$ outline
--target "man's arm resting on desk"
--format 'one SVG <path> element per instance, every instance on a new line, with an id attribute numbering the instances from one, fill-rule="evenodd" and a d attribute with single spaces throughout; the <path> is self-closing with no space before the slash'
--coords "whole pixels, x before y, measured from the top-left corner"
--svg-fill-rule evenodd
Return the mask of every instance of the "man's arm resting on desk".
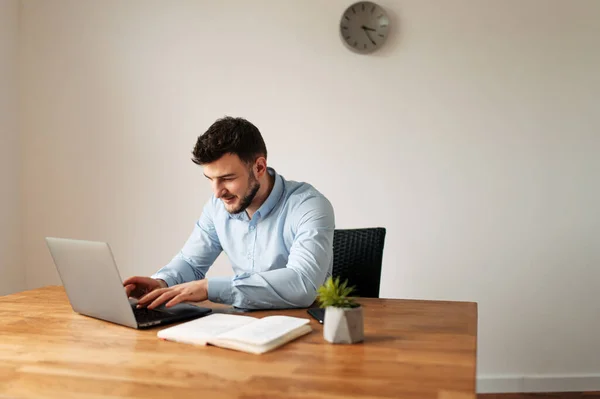
<path id="1" fill-rule="evenodd" d="M 247 274 L 234 277 L 218 277 L 179 284 L 169 287 L 155 289 L 139 299 L 138 306 L 152 309 L 166 302 L 166 307 L 170 307 L 185 301 L 198 302 L 208 299 L 214 302 L 228 304 L 241 308 L 254 309 L 308 307 L 316 299 L 316 288 L 314 284 L 303 278 L 294 270 L 290 268 L 285 268 L 261 273 Z"/>
<path id="2" fill-rule="evenodd" d="M 250 274 L 246 273 L 236 277 L 216 277 L 208 279 L 208 299 L 214 302 L 232 305 L 239 308 L 252 309 L 286 308 L 307 307 L 314 302 L 316 295 L 316 284 L 310 281 L 291 268 L 286 268 L 270 271 Z"/>

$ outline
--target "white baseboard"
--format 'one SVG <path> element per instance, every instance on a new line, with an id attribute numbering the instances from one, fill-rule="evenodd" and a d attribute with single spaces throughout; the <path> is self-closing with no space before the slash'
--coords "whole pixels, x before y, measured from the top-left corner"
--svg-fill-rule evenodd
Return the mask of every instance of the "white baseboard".
<path id="1" fill-rule="evenodd" d="M 539 375 L 517 376 L 484 376 L 477 378 L 477 393 L 502 393 L 525 392 L 573 392 L 600 391 L 600 374 L 594 374 L 592 375 Z"/>
<path id="2" fill-rule="evenodd" d="M 505 393 L 522 392 L 522 383 L 523 377 L 513 376 L 506 376 L 502 377 L 478 377 L 477 382 L 476 393 Z"/>

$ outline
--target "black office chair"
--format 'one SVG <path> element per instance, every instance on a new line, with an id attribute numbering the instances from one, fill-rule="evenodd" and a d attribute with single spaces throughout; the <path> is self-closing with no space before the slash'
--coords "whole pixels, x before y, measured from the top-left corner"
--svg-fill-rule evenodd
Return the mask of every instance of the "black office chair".
<path id="1" fill-rule="evenodd" d="M 382 259 L 386 228 L 360 228 L 358 229 L 334 229 L 333 250 L 333 278 L 340 276 L 340 281 L 348 280 L 348 286 L 355 286 L 355 290 L 351 296 L 379 298 L 380 281 L 382 264 Z"/>

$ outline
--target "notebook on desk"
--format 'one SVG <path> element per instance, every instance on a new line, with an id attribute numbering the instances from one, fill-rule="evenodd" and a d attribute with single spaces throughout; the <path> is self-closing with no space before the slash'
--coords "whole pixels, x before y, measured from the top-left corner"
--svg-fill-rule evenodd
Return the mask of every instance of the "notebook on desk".
<path id="1" fill-rule="evenodd" d="M 248 316 L 221 314 L 212 314 L 196 320 L 158 331 L 157 336 L 164 340 L 197 345 L 212 345 L 249 353 L 260 354 L 270 351 L 312 331 L 308 319 L 286 316 L 268 316 L 260 319 Z"/>

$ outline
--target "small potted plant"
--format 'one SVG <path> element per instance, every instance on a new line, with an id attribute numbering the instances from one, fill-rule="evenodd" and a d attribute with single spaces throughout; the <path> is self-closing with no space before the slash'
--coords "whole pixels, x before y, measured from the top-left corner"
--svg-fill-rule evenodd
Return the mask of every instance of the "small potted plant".
<path id="1" fill-rule="evenodd" d="M 318 288 L 318 299 L 321 308 L 325 308 L 324 326 L 323 335 L 325 340 L 332 343 L 355 343 L 363 341 L 364 337 L 363 318 L 363 311 L 361 306 L 349 295 L 354 291 L 354 287 L 347 287 L 348 281 L 341 283 L 339 277 L 334 278 L 330 277 L 322 286 Z"/>

